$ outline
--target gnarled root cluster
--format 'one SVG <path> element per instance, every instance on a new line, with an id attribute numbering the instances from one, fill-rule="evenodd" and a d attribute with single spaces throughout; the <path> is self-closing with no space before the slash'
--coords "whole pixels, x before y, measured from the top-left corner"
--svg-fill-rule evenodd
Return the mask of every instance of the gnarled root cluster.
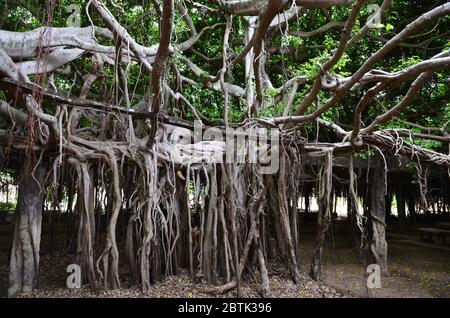
<path id="1" fill-rule="evenodd" d="M 271 294 L 266 264 L 274 259 L 287 266 L 294 282 L 299 282 L 299 224 L 297 203 L 300 197 L 302 164 L 300 152 L 294 148 L 281 148 L 279 173 L 271 175 L 259 174 L 259 164 L 224 163 L 210 158 L 218 158 L 224 155 L 223 142 L 201 142 L 202 146 L 175 143 L 174 138 L 181 130 L 163 125 L 151 150 L 140 147 L 125 147 L 119 142 L 91 143 L 77 144 L 77 156 L 71 153 L 62 157 L 62 166 L 69 165 L 63 174 L 56 164 L 54 168 L 54 191 L 62 193 L 67 197 L 76 198 L 75 209 L 71 207 L 67 210 L 76 215 L 76 249 L 87 280 L 93 289 L 120 287 L 119 265 L 129 268 L 130 278 L 145 291 L 155 282 L 166 276 L 177 274 L 183 268 L 188 270 L 192 277 L 217 286 L 206 289 L 212 293 L 223 293 L 238 286 L 242 275 L 258 269 L 261 282 L 261 292 L 265 297 Z M 104 238 L 98 224 L 101 215 L 109 219 Z M 75 136 L 73 148 L 81 139 Z M 185 150 L 179 155 L 181 146 Z M 77 186 L 71 186 L 75 179 Z"/>

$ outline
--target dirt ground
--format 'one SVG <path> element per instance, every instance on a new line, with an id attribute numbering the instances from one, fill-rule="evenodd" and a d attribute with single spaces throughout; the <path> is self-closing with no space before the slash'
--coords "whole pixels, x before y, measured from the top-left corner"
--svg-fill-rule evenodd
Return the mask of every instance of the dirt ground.
<path id="1" fill-rule="evenodd" d="M 380 297 L 384 298 L 401 297 L 427 298 L 438 297 L 450 298 L 450 245 L 440 246 L 421 241 L 417 229 L 418 225 L 400 227 L 393 227 L 387 232 L 388 250 L 388 264 L 389 276 L 381 277 L 381 288 L 371 290 L 371 297 Z M 350 246 L 348 236 L 336 234 L 333 241 L 329 238 L 325 246 L 323 254 L 323 279 L 326 284 L 340 291 L 349 292 L 357 297 L 368 297 L 365 287 L 366 278 L 362 264 L 362 258 L 358 250 Z M 304 238 L 301 242 L 302 248 L 301 255 L 304 260 L 310 260 L 313 247 L 314 228 L 305 228 Z M 309 264 L 302 263 L 302 269 L 307 269 Z"/>
<path id="2" fill-rule="evenodd" d="M 370 297 L 421 297 L 425 298 L 436 297 L 450 297 L 450 246 L 438 246 L 420 241 L 416 226 L 411 226 L 400 228 L 392 228 L 388 233 L 388 263 L 390 275 L 381 279 L 381 289 L 372 289 Z M 360 253 L 351 246 L 347 235 L 335 233 L 329 237 L 324 247 L 323 258 L 323 283 L 314 282 L 306 274 L 302 274 L 301 284 L 294 285 L 286 274 L 286 270 L 273 264 L 269 267 L 273 297 L 369 297 L 363 287 L 366 281 Z M 193 282 L 186 273 L 174 277 L 170 277 L 152 287 L 148 293 L 144 294 L 136 287 L 131 287 L 124 278 L 121 290 L 103 292 L 96 294 L 85 288 L 76 291 L 65 288 L 65 281 L 68 275 L 65 271 L 66 266 L 73 262 L 72 257 L 61 254 L 50 255 L 46 253 L 45 236 L 41 261 L 40 289 L 31 295 L 19 295 L 27 297 L 212 297 L 202 291 L 206 286 L 199 282 Z M 0 297 L 6 297 L 8 266 L 8 257 L 10 250 L 12 231 L 11 226 L 0 225 Z M 302 228 L 301 247 L 301 271 L 307 274 L 314 245 L 314 226 Z M 241 293 L 245 297 L 258 297 L 258 278 L 256 274 L 246 276 Z M 233 291 L 220 297 L 235 297 L 235 291 Z"/>

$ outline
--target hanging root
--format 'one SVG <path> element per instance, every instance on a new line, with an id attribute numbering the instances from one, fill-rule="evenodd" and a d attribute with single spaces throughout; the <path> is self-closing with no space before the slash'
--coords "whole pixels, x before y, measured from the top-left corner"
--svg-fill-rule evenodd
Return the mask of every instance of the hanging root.
<path id="1" fill-rule="evenodd" d="M 292 277 L 294 283 L 298 283 L 300 279 L 300 274 L 298 268 L 296 255 L 295 250 L 294 241 L 292 235 L 291 225 L 289 221 L 289 217 L 288 200 L 286 192 L 286 180 L 285 175 L 287 170 L 285 154 L 280 155 L 280 172 L 278 178 L 278 187 L 279 207 L 279 211 L 283 230 L 283 234 L 284 232 L 289 255 L 289 266 Z"/>
<path id="2" fill-rule="evenodd" d="M 77 204 L 79 211 L 78 238 L 77 239 L 77 253 L 81 258 L 81 262 L 87 275 L 88 281 L 91 287 L 95 290 L 97 290 L 97 286 L 96 275 L 94 267 L 94 244 L 95 230 L 94 207 L 94 189 L 92 177 L 92 173 L 89 170 L 87 163 L 81 161 L 73 157 L 69 158 L 69 162 L 74 166 L 78 176 L 78 200 Z"/>
<path id="3" fill-rule="evenodd" d="M 327 231 L 331 222 L 330 199 L 332 184 L 332 151 L 326 151 L 324 155 L 325 155 L 324 163 L 321 169 L 320 175 L 319 194 L 319 202 L 318 225 L 318 231 L 316 241 L 316 246 L 313 253 L 313 257 L 310 270 L 310 276 L 315 280 L 322 280 L 322 273 L 321 266 L 323 245 Z"/>
<path id="4" fill-rule="evenodd" d="M 116 229 L 117 221 L 122 203 L 122 198 L 120 186 L 119 173 L 118 165 L 113 153 L 110 150 L 109 154 L 108 163 L 110 166 L 112 174 L 112 180 L 113 192 L 111 201 L 113 202 L 112 207 L 112 212 L 108 227 L 107 240 L 105 248 L 98 259 L 97 258 L 96 267 L 97 271 L 104 282 L 104 287 L 107 288 L 108 278 L 108 272 L 111 276 L 111 287 L 114 289 L 120 288 L 119 271 L 118 269 L 119 265 L 119 254 L 116 239 Z M 100 262 L 103 261 L 103 273 L 100 269 Z"/>

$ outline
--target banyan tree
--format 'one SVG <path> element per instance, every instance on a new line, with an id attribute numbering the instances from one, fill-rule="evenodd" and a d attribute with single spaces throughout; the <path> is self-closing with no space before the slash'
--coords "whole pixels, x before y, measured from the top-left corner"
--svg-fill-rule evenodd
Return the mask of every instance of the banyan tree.
<path id="1" fill-rule="evenodd" d="M 432 172 L 443 177 L 443 207 L 448 209 L 450 82 L 450 4 L 445 1 L 291 0 L 169 0 L 3 1 L 0 25 L 0 136 L 2 167 L 18 175 L 18 193 L 9 277 L 9 295 L 30 291 L 38 286 L 42 214 L 44 198 L 58 213 L 70 215 L 69 249 L 76 254 L 85 282 L 94 290 L 121 288 L 120 267 L 127 265 L 131 282 L 145 290 L 164 277 L 178 274 L 181 268 L 207 283 L 206 291 L 219 294 L 239 287 L 246 271 L 257 270 L 263 297 L 271 295 L 267 265 L 275 260 L 284 266 L 295 283 L 301 279 L 299 266 L 301 231 L 298 204 L 308 191 L 318 194 L 317 236 L 309 275 L 320 281 L 322 249 L 332 218 L 333 197 L 337 192 L 348 197 L 352 233 L 368 264 L 376 263 L 388 274 L 388 248 L 385 237 L 386 219 L 393 192 L 402 194 L 418 213 L 427 210 Z M 397 166 L 407 166 L 416 195 L 411 199 L 390 176 Z"/>

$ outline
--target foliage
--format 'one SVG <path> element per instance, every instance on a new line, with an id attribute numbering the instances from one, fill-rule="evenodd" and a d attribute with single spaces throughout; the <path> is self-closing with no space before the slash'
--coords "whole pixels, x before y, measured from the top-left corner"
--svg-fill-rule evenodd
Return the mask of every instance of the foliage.
<path id="1" fill-rule="evenodd" d="M 275 33 L 269 43 L 272 47 L 287 48 L 289 52 L 275 51 L 270 53 L 266 69 L 275 88 L 267 88 L 264 92 L 268 107 L 261 110 L 259 117 L 280 116 L 286 104 L 285 100 L 279 101 L 280 87 L 290 78 L 297 76 L 317 76 L 320 64 L 324 63 L 338 46 L 342 28 L 331 28 L 314 36 L 301 37 L 290 34 L 289 30 L 312 31 L 331 21 L 346 21 L 351 8 L 347 6 L 335 6 L 327 10 L 326 16 L 321 9 L 309 9 L 290 21 L 288 30 Z M 377 69 L 390 72 L 395 72 L 416 64 L 450 47 L 450 40 L 447 33 L 450 20 L 448 15 L 431 24 L 410 38 L 407 46 L 400 46 L 376 65 Z M 450 120 L 450 108 L 449 103 L 450 89 L 448 83 L 450 75 L 448 71 L 436 73 L 431 81 L 407 109 L 399 115 L 401 119 L 439 128 Z M 110 10 L 138 43 L 149 46 L 159 42 L 158 19 L 151 1 L 115 1 L 117 8 L 107 3 Z M 392 37 L 418 16 L 445 1 L 435 1 L 431 4 L 417 0 L 394 1 L 388 16 L 383 17 L 382 24 L 369 33 L 387 39 Z M 42 12 L 46 12 L 45 1 L 20 0 L 13 6 L 7 4 L 0 20 L 1 26 L 5 30 L 28 31 L 44 25 Z M 372 54 L 385 43 L 377 38 L 366 36 L 356 46 L 350 47 L 329 72 L 343 78 L 348 77 Z M 200 85 L 184 85 L 183 93 L 199 113 L 213 121 L 223 118 L 223 97 L 219 92 L 204 88 Z M 406 92 L 410 85 L 392 85 L 376 102 L 370 105 L 363 115 L 365 123 L 369 123 L 384 109 L 391 109 Z M 150 78 L 138 62 L 129 63 L 127 81 L 133 89 L 133 105 L 149 97 Z M 195 46 L 195 50 L 210 58 L 221 56 L 223 43 L 223 26 L 208 30 Z M 355 106 L 361 97 L 360 93 L 352 92 L 322 116 L 326 119 L 338 118 L 344 124 L 351 125 Z M 225 17 L 202 10 L 189 1 L 185 1 L 188 11 L 197 30 L 225 21 Z M 101 81 L 96 81 L 91 91 L 91 96 L 106 96 L 114 91 L 114 68 L 108 65 L 104 68 Z M 247 24 L 242 18 L 235 16 L 230 38 L 230 52 L 237 54 L 242 50 Z M 54 74 L 54 81 L 59 90 L 79 93 L 83 80 L 82 76 L 74 76 L 73 71 L 70 75 Z M 222 68 L 222 60 L 206 61 L 191 50 L 186 52 L 180 52 L 195 63 L 209 75 L 215 75 Z M 71 0 L 60 0 L 54 8 L 51 20 L 53 26 L 65 26 L 68 18 L 67 6 L 75 2 Z M 175 10 L 173 43 L 180 43 L 189 38 L 189 30 L 183 16 Z M 248 106 L 243 98 L 230 97 L 230 119 L 235 122 L 242 120 Z M 357 33 L 374 12 L 372 4 L 381 4 L 382 0 L 376 0 L 364 6 L 358 17 L 353 33 Z M 234 67 L 231 83 L 245 88 L 244 67 L 240 63 Z M 88 55 L 73 63 L 72 68 L 83 75 L 91 69 L 91 61 Z M 184 75 L 195 77 L 175 54 L 170 60 Z M 294 112 L 310 87 L 309 83 L 299 88 L 292 108 Z M 89 17 L 81 10 L 81 26 L 90 26 Z M 96 25 L 104 26 L 104 22 L 92 11 L 90 17 Z M 426 148 L 439 149 L 439 145 L 434 142 L 418 142 Z M 392 121 L 382 127 L 405 128 L 397 121 Z M 185 106 L 185 119 L 193 120 L 193 113 Z M 210 1 L 203 0 L 198 3 L 216 8 Z M 83 127 L 89 127 L 89 120 L 85 117 L 81 121 Z M 83 9 L 88 1 L 78 0 L 77 4 Z M 321 92 L 320 99 L 322 103 L 330 96 Z M 170 80 L 175 81 L 174 73 L 169 72 Z M 171 100 L 170 110 L 175 105 Z"/>
<path id="2" fill-rule="evenodd" d="M 0 212 L 7 211 L 11 211 L 15 210 L 16 204 L 17 203 L 9 202 L 0 202 Z"/>

